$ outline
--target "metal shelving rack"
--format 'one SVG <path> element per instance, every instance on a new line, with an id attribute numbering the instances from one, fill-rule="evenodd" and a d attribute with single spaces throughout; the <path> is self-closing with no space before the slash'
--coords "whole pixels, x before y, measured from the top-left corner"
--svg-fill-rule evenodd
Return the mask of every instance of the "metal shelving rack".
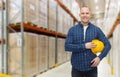
<path id="1" fill-rule="evenodd" d="M 20 18 L 21 22 L 20 23 L 12 24 L 9 23 L 13 20 L 9 20 L 9 0 L 5 0 L 5 7 L 7 8 L 3 9 L 0 9 L 2 14 L 0 15 L 2 15 L 2 19 L 1 19 L 2 21 L 0 22 L 1 30 L 1 34 L 0 43 L 1 51 L 0 51 L 2 54 L 1 59 L 2 63 L 1 61 L 1 66 L 2 68 L 0 70 L 1 72 L 0 73 L 3 73 L 8 74 L 8 60 L 9 48 L 8 44 L 9 46 L 9 33 L 12 32 L 17 33 L 15 32 L 19 32 L 22 34 L 20 35 L 16 34 L 20 37 L 21 41 L 21 63 L 19 64 L 21 69 L 22 69 L 21 76 L 19 77 L 25 77 L 24 68 L 24 53 L 23 55 L 24 49 L 24 31 L 33 32 L 38 34 L 42 34 L 41 33 L 46 35 L 53 36 L 57 38 L 59 37 L 62 38 L 66 38 L 66 35 L 61 33 L 59 33 L 55 31 L 48 30 L 43 28 L 39 28 L 34 26 L 31 26 L 31 24 L 25 23 L 24 20 L 24 5 L 23 7 L 24 3 L 24 0 L 21 0 L 20 7 L 16 4 L 15 3 L 15 7 L 17 7 L 18 8 L 21 15 L 21 20 Z M 59 5 L 69 14 L 70 14 L 71 17 L 73 17 L 74 21 L 78 22 L 76 21 L 78 21 L 75 17 L 71 12 L 62 2 L 59 1 L 61 0 L 56 0 Z M 13 16 L 16 17 L 17 17 L 17 13 L 16 15 Z M 5 22 L 4 19 L 4 15 L 5 17 Z M 3 39 L 5 36 L 5 40 Z M 4 11 L 5 9 L 5 13 Z M 3 23 L 4 22 L 6 23 Z M 12 25 L 14 26 L 11 26 Z"/>
<path id="2" fill-rule="evenodd" d="M 4 51 L 4 47 L 3 40 L 2 40 L 4 37 L 3 33 L 4 35 L 3 29 L 4 31 L 4 22 L 3 24 L 4 20 L 4 12 L 3 5 L 3 1 L 1 0 L 1 2 L 0 2 L 2 6 L 0 6 L 0 16 L 1 14 L 0 18 L 1 17 L 0 21 L 1 19 L 0 24 L 0 45 L 1 43 L 0 48 L 0 64 L 1 62 L 0 67 L 0 72 L 3 73 L 4 67 L 4 53 L 3 55 Z"/>
<path id="3" fill-rule="evenodd" d="M 59 5 L 71 16 L 74 20 L 74 22 L 78 22 L 78 20 L 72 13 L 65 5 L 66 4 L 64 4 L 59 0 L 55 0 L 58 4 Z"/>
<path id="4" fill-rule="evenodd" d="M 120 11 L 119 13 L 116 20 L 113 25 L 110 31 L 107 36 L 108 38 L 112 37 L 112 35 L 117 25 L 120 24 Z"/>
<path id="5" fill-rule="evenodd" d="M 23 62 L 24 58 L 24 55 L 23 57 L 24 54 L 23 55 L 24 50 L 24 39 L 23 38 L 24 36 L 23 31 L 24 33 L 23 21 L 24 17 L 23 13 L 24 11 L 24 7 L 21 5 L 24 5 L 24 0 L 21 0 L 21 4 L 20 2 L 21 7 L 20 7 L 16 4 L 16 8 L 17 7 L 19 7 L 19 8 L 18 8 L 20 13 L 21 13 L 21 17 L 20 21 L 21 19 L 20 28 L 21 35 L 17 35 L 20 37 L 21 41 L 21 57 L 22 55 L 21 59 L 21 63 L 19 64 L 21 69 L 22 69 L 21 76 L 22 77 L 24 76 L 24 60 Z M 6 64 L 8 64 L 8 59 L 9 49 L 9 45 L 8 47 L 9 43 L 8 45 L 9 41 L 9 32 L 12 31 L 16 33 L 17 31 L 14 29 L 9 25 L 11 20 L 9 20 L 9 8 L 8 10 L 9 6 L 9 0 L 6 0 L 6 27 L 7 25 L 6 30 L 6 56 L 7 54 L 6 59 Z M 8 74 L 8 65 L 6 65 L 6 71 L 7 69 L 6 73 Z M 14 17 L 16 16 L 18 15 L 14 15 Z"/>
<path id="6" fill-rule="evenodd" d="M 5 61 L 6 63 L 6 57 L 5 59 L 6 55 L 5 52 L 6 54 L 5 49 L 5 38 L 4 40 L 5 36 L 5 20 L 4 22 L 5 18 L 4 15 L 5 17 L 5 5 L 3 0 L 1 0 L 0 3 L 1 4 L 0 9 L 0 16 L 1 14 L 0 19 L 0 73 L 3 73 L 7 71 L 5 70 L 6 66 Z"/>
<path id="7" fill-rule="evenodd" d="M 20 2 L 21 7 L 19 7 L 16 3 L 15 5 L 17 6 L 14 6 L 18 8 L 21 15 L 21 20 L 20 18 L 21 22 L 19 23 L 13 24 L 9 24 L 11 23 L 9 22 L 13 20 L 9 20 L 9 8 L 8 10 L 9 6 L 9 0 L 4 1 L 6 2 L 5 6 L 6 4 L 6 10 L 5 8 L 6 12 L 5 11 L 6 15 L 6 21 L 5 23 L 6 29 L 5 35 L 6 34 L 5 38 L 6 36 L 5 40 L 6 38 L 5 42 L 6 48 L 5 46 L 6 50 L 4 52 L 1 53 L 3 54 L 2 57 L 2 61 L 1 59 L 2 63 L 2 67 L 7 67 L 2 69 L 2 73 L 4 73 L 8 74 L 8 64 L 7 66 L 8 62 L 9 46 L 8 47 L 9 43 L 8 45 L 9 41 L 9 33 L 12 32 L 17 33 L 15 32 L 19 32 L 22 34 L 20 35 L 16 34 L 21 38 L 21 57 L 22 55 L 21 59 L 21 63 L 19 64 L 21 69 L 22 69 L 22 71 L 20 77 L 25 77 L 24 68 L 24 53 L 23 55 L 24 51 L 24 31 L 33 32 L 38 34 L 41 33 L 47 35 L 53 36 L 55 37 L 66 38 L 66 35 L 64 34 L 49 30 L 41 28 L 35 27 L 36 26 L 31 26 L 31 24 L 27 23 L 26 23 L 22 20 L 24 20 L 24 13 L 23 15 L 24 11 L 24 5 L 23 7 L 24 3 L 24 0 L 21 0 L 21 4 Z M 17 14 L 13 16 L 13 17 L 17 17 Z M 7 58 L 3 59 L 5 57 Z M 3 14 L 2 17 L 4 16 Z M 3 42 L 2 40 L 1 43 Z M 5 61 L 6 63 L 3 62 Z M 4 30 L 3 28 L 2 30 Z M 4 48 L 3 46 L 2 48 Z M 1 50 L 3 51 L 3 49 Z M 3 23 L 2 24 L 3 26 Z M 3 32 L 2 33 L 3 35 Z M 7 56 L 4 56 L 5 55 Z M 7 65 L 4 65 L 5 64 Z"/>

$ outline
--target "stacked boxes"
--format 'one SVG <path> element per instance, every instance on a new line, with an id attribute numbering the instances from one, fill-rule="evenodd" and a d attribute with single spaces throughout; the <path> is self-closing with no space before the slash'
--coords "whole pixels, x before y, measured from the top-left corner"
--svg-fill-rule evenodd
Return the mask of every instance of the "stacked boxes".
<path id="1" fill-rule="evenodd" d="M 68 19 L 68 15 L 69 16 L 64 10 L 64 14 L 63 17 L 64 15 L 63 24 L 64 28 L 63 29 L 63 33 L 66 34 L 67 34 L 67 33 L 69 29 L 68 21 L 70 21 L 70 19 Z"/>
<path id="2" fill-rule="evenodd" d="M 38 38 L 38 72 L 43 72 L 47 70 L 48 70 L 48 36 L 43 35 L 39 35 Z"/>
<path id="3" fill-rule="evenodd" d="M 48 0 L 39 0 L 38 5 L 38 16 L 39 18 L 38 27 L 48 28 L 48 19 L 47 21 L 48 15 Z"/>
<path id="4" fill-rule="evenodd" d="M 15 0 L 17 1 L 13 0 L 9 0 L 9 6 L 8 4 L 9 8 L 8 7 L 9 11 L 9 19 L 10 23 L 16 23 L 21 22 L 22 16 L 22 15 L 21 12 L 22 14 L 21 10 L 22 6 L 20 5 L 22 4 L 21 0 Z"/>
<path id="5" fill-rule="evenodd" d="M 50 37 L 49 35 L 49 37 L 45 35 L 39 35 L 31 33 L 24 32 L 24 43 L 23 48 L 24 46 L 24 51 L 22 55 L 22 53 L 21 46 L 22 48 L 21 37 L 21 33 L 10 33 L 9 47 L 8 62 L 8 69 L 9 74 L 13 75 L 14 76 L 21 75 L 22 71 L 24 71 L 24 73 L 27 77 L 31 77 L 37 74 L 38 73 L 44 72 L 45 71 L 49 69 L 49 68 L 53 68 L 55 64 L 55 59 L 57 58 L 58 65 L 59 64 L 61 64 L 67 61 L 68 59 L 69 61 L 70 55 L 67 54 L 69 53 L 66 53 L 64 49 L 64 45 L 65 39 L 59 38 L 58 37 L 57 44 L 57 57 L 55 57 L 56 50 L 55 46 L 56 48 L 56 41 L 55 37 Z M 22 63 L 23 65 L 23 66 L 21 65 Z M 24 69 L 21 68 L 24 67 Z M 23 57 L 23 61 L 22 59 Z"/>
<path id="6" fill-rule="evenodd" d="M 30 22 L 37 25 L 38 21 L 39 23 L 37 16 L 37 10 L 38 12 L 37 8 L 39 8 L 37 6 L 38 0 L 24 0 L 24 21 Z"/>
<path id="7" fill-rule="evenodd" d="M 48 22 L 49 28 L 48 26 L 49 30 L 57 31 L 56 30 L 56 9 L 57 11 L 56 6 L 56 2 L 53 0 L 49 0 L 48 6 L 49 4 L 48 9 L 49 7 L 48 17 Z"/>
<path id="8" fill-rule="evenodd" d="M 22 56 L 21 47 L 21 38 L 20 40 L 21 33 L 16 33 L 18 34 L 14 33 L 11 33 L 10 36 L 9 45 L 8 64 L 8 73 L 14 76 L 19 75 L 21 74 L 24 69 L 24 73 L 27 77 L 31 77 L 34 76 L 37 72 L 37 67 L 38 69 L 37 64 L 38 64 L 37 61 L 37 53 L 38 55 L 37 50 L 37 35 L 30 33 L 24 33 L 24 51 Z M 22 69 L 22 65 L 21 67 L 22 62 L 24 67 L 23 70 Z M 22 59 L 23 57 L 23 61 Z"/>
<path id="9" fill-rule="evenodd" d="M 56 37 L 48 36 L 44 35 L 40 35 L 24 32 L 24 47 L 24 51 L 22 55 L 21 44 L 21 33 L 10 33 L 9 48 L 9 52 L 8 59 L 9 57 L 8 64 L 9 75 L 10 74 L 14 76 L 19 75 L 24 71 L 25 76 L 27 77 L 31 77 L 36 74 L 39 73 L 43 72 L 47 70 L 50 68 L 54 67 L 55 63 L 55 60 L 57 60 L 58 64 L 61 64 L 65 62 L 70 59 L 70 57 L 69 53 L 66 53 L 64 49 L 64 45 L 65 39 L 59 38 L 57 38 L 57 45 L 56 44 Z M 23 21 L 26 21 L 35 24 L 39 27 L 47 28 L 50 30 L 59 32 L 64 34 L 68 34 L 67 33 L 69 29 L 73 24 L 73 20 L 71 16 L 66 13 L 59 5 L 57 8 L 56 1 L 52 0 L 36 0 L 32 1 L 28 0 L 24 0 L 23 4 L 21 0 L 9 0 L 9 22 L 12 23 L 17 23 L 21 22 L 22 18 L 22 12 L 23 14 Z M 22 71 L 22 64 L 23 63 L 24 68 Z M 23 9 L 24 7 L 24 11 L 20 11 Z M 56 47 L 57 47 L 57 51 L 56 52 Z M 23 7 L 21 6 L 23 5 Z M 23 61 L 22 59 L 23 57 Z"/>
<path id="10" fill-rule="evenodd" d="M 63 63 L 62 56 L 62 50 L 61 50 L 63 45 L 62 44 L 62 40 L 58 38 L 57 41 L 57 58 L 58 64 L 59 64 Z"/>
<path id="11" fill-rule="evenodd" d="M 64 40 L 62 38 L 58 38 L 57 43 L 57 58 L 58 64 L 62 64 L 63 63 L 67 60 L 67 56 L 65 51 L 64 48 Z"/>
<path id="12" fill-rule="evenodd" d="M 49 37 L 49 47 L 48 45 L 49 49 L 48 47 L 49 52 L 49 56 L 48 61 L 49 59 L 48 63 L 49 61 L 48 65 L 49 63 L 49 68 L 50 68 L 54 67 L 55 63 L 55 37 Z"/>
<path id="13" fill-rule="evenodd" d="M 9 6 L 8 4 L 9 8 L 9 19 L 10 23 L 16 23 L 21 22 L 22 18 L 22 12 L 24 17 L 23 19 L 25 22 L 29 22 L 35 24 L 37 24 L 39 22 L 37 16 L 37 10 L 38 12 L 37 7 L 38 0 L 33 0 L 35 1 L 31 0 L 24 0 L 24 2 L 20 1 L 22 0 L 9 0 Z M 23 5 L 24 11 L 22 8 L 21 10 L 22 6 Z M 23 4 L 21 3 L 25 3 Z"/>
<path id="14" fill-rule="evenodd" d="M 21 3 L 23 2 L 20 0 L 10 0 L 9 3 L 9 17 L 10 23 L 17 23 L 22 21 L 22 12 L 23 14 L 23 21 L 28 22 L 29 22 L 38 26 L 39 27 L 48 28 L 47 20 L 48 12 L 48 0 L 33 0 L 35 1 L 31 0 L 24 0 L 24 4 Z M 24 7 L 24 11 L 22 11 L 22 5 L 24 6 L 23 9 Z"/>
<path id="15" fill-rule="evenodd" d="M 63 26 L 64 28 L 63 23 L 63 17 L 64 19 L 63 15 L 63 11 L 64 11 L 60 6 L 56 6 L 58 7 L 57 10 L 58 11 L 57 15 L 58 13 L 57 17 L 58 15 L 57 22 L 57 32 L 58 32 L 62 33 L 63 31 Z"/>
<path id="16" fill-rule="evenodd" d="M 67 58 L 67 54 L 64 49 L 65 39 L 61 38 L 60 38 L 62 41 L 62 50 L 61 48 L 62 52 L 62 58 L 63 62 L 66 62 Z"/>
<path id="17" fill-rule="evenodd" d="M 73 24 L 73 18 L 68 14 L 59 6 L 58 5 L 58 10 L 57 8 L 58 12 L 57 15 L 58 13 L 57 17 L 58 15 L 57 22 L 57 32 L 64 33 L 62 34 L 67 34 L 67 33 L 71 26 L 72 28 Z"/>

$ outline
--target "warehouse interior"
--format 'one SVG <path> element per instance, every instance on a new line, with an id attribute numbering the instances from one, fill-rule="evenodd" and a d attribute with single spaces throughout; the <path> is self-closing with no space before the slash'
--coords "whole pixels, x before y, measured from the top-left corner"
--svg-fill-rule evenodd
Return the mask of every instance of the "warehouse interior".
<path id="1" fill-rule="evenodd" d="M 91 22 L 101 28 L 110 42 L 112 46 L 110 47 L 112 47 L 110 51 L 107 56 L 103 59 L 98 67 L 99 74 L 98 77 L 120 77 L 120 66 L 119 68 L 120 63 L 119 59 L 120 55 L 120 40 L 119 42 L 120 34 L 120 1 L 118 0 L 0 0 L 0 77 L 71 77 L 71 63 L 70 65 L 71 53 L 69 52 L 65 52 L 64 45 L 67 33 L 69 29 L 70 28 L 81 20 L 79 14 L 82 6 L 87 6 L 91 9 L 92 15 Z"/>

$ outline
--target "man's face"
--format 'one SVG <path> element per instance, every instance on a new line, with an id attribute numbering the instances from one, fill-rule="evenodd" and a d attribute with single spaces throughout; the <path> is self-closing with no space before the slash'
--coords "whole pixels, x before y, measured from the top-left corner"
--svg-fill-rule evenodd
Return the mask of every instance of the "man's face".
<path id="1" fill-rule="evenodd" d="M 91 14 L 89 8 L 85 7 L 84 7 L 82 8 L 81 9 L 80 15 L 81 19 L 81 22 L 86 23 L 88 23 L 91 17 Z"/>

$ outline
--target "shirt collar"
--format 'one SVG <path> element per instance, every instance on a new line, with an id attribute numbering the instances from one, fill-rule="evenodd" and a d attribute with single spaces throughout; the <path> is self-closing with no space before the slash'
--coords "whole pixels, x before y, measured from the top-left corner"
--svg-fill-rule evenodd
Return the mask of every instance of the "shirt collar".
<path id="1" fill-rule="evenodd" d="M 83 26 L 81 22 L 79 20 L 78 24 L 82 29 L 83 27 Z M 88 25 L 88 27 L 92 24 L 89 22 Z"/>

